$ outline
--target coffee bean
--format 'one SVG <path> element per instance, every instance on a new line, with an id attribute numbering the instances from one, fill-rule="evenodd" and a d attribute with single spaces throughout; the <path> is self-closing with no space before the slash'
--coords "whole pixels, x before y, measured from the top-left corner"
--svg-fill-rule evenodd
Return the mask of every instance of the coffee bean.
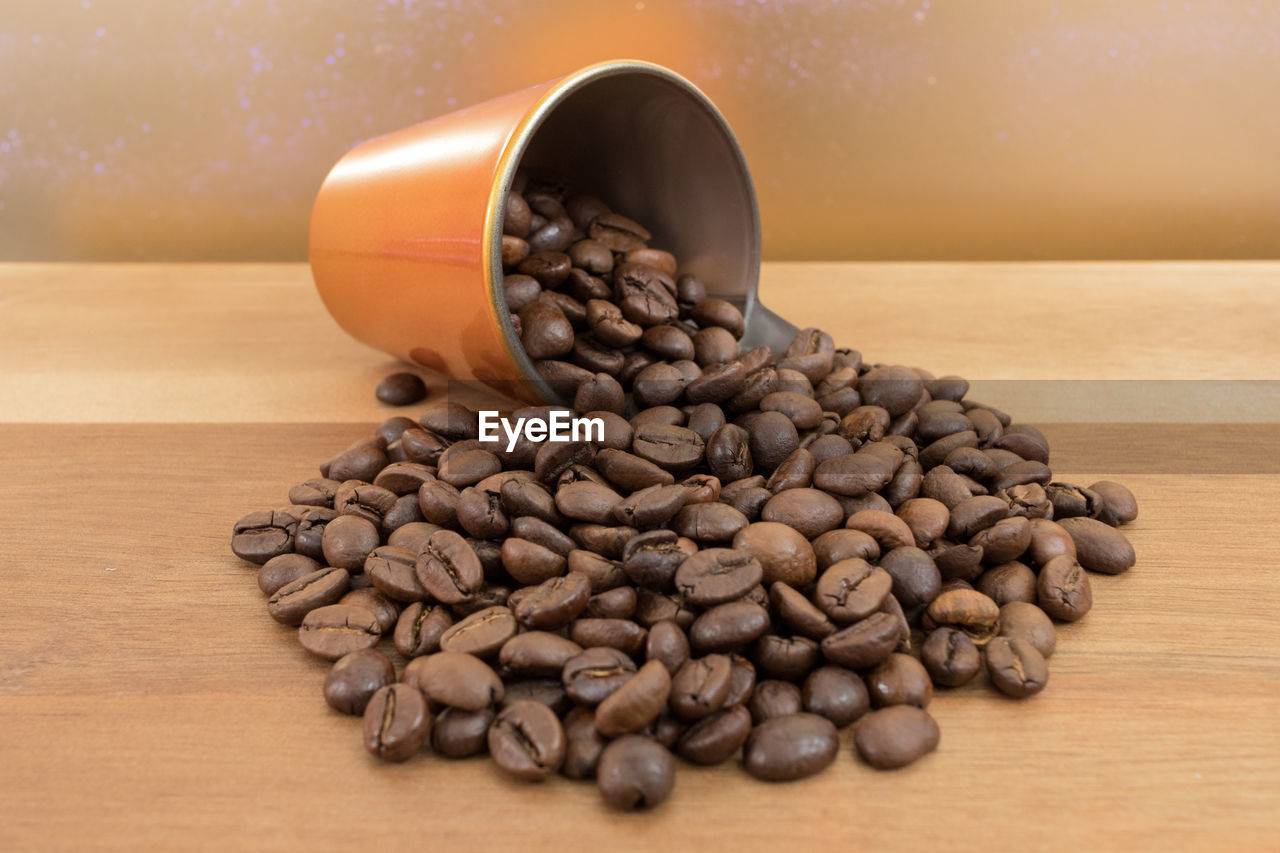
<path id="1" fill-rule="evenodd" d="M 681 734 L 676 745 L 677 754 L 692 763 L 708 765 L 716 764 L 729 759 L 742 747 L 751 732 L 752 718 L 745 706 L 739 705 L 711 714 L 694 723 Z"/>
<path id="2" fill-rule="evenodd" d="M 395 406 L 404 406 L 414 404 L 426 398 L 427 392 L 425 384 L 421 378 L 414 373 L 398 372 L 387 376 L 378 384 L 376 391 L 376 396 L 379 401 Z"/>
<path id="3" fill-rule="evenodd" d="M 815 775 L 828 767 L 835 759 L 839 744 L 835 725 L 824 717 L 808 713 L 798 713 L 771 719 L 753 729 L 744 746 L 743 753 L 744 768 L 754 777 L 768 781 L 788 781 Z"/>
<path id="4" fill-rule="evenodd" d="M 636 655 L 643 647 L 647 637 L 647 631 L 637 623 L 624 619 L 581 618 L 573 622 L 570 631 L 571 638 L 584 648 L 607 647 L 617 649 L 630 656 Z"/>
<path id="5" fill-rule="evenodd" d="M 406 684 L 390 684 L 380 688 L 368 702 L 363 715 L 363 738 L 367 750 L 381 759 L 398 762 L 407 760 L 419 751 L 429 738 L 433 719 L 424 697 L 417 688 Z"/>
<path id="6" fill-rule="evenodd" d="M 752 725 L 758 725 L 772 718 L 800 713 L 803 709 L 801 691 L 796 685 L 784 681 L 774 680 L 766 680 L 757 684 L 747 705 Z"/>
<path id="7" fill-rule="evenodd" d="M 767 610 L 758 604 L 744 600 L 738 600 L 709 608 L 695 620 L 689 631 L 689 637 L 692 649 L 697 653 L 722 652 L 743 646 L 762 634 L 769 628 L 770 622 Z"/>
<path id="8" fill-rule="evenodd" d="M 526 629 L 552 631 L 566 626 L 585 610 L 590 594 L 590 583 L 588 577 L 580 573 L 572 572 L 564 576 L 552 578 L 531 589 L 530 593 L 515 607 L 514 614 L 517 621 Z"/>
<path id="9" fill-rule="evenodd" d="M 854 733 L 854 744 L 859 755 L 868 764 L 879 769 L 894 769 L 908 765 L 936 748 L 941 737 L 937 724 L 927 712 L 912 705 L 893 705 L 871 713 L 860 721 Z"/>
<path id="10" fill-rule="evenodd" d="M 304 576 L 323 568 L 317 561 L 301 554 L 290 553 L 278 555 L 270 559 L 258 570 L 257 577 L 259 587 L 264 594 L 271 596 L 282 587 Z"/>
<path id="11" fill-rule="evenodd" d="M 998 625 L 999 607 L 991 598 L 977 591 L 959 589 L 942 592 L 927 608 L 923 623 L 926 630 L 947 626 L 961 629 L 977 644 L 982 645 L 995 636 Z"/>
<path id="12" fill-rule="evenodd" d="M 878 708 L 892 705 L 907 704 L 925 708 L 932 699 L 933 690 L 929 675 L 922 663 L 909 655 L 894 653 L 876 665 L 865 679 L 872 705 Z"/>
<path id="13" fill-rule="evenodd" d="M 438 601 L 445 604 L 457 604 L 476 594 L 484 582 L 483 572 L 479 559 L 471 548 L 458 533 L 448 530 L 441 530 L 432 534 L 425 549 L 418 555 L 415 569 L 419 582 L 428 593 Z"/>
<path id="14" fill-rule="evenodd" d="M 351 576 L 345 569 L 326 567 L 306 575 L 281 587 L 269 598 L 267 608 L 272 618 L 285 625 L 299 626 L 307 614 L 317 608 L 334 604 L 348 591 Z"/>
<path id="15" fill-rule="evenodd" d="M 625 683 L 601 702 L 596 711 L 595 724 L 600 734 L 606 737 L 616 737 L 620 735 L 639 731 L 653 721 L 666 705 L 672 682 L 667 669 L 661 661 L 654 660 L 645 664 Z"/>
<path id="16" fill-rule="evenodd" d="M 518 624 L 511 610 L 505 606 L 492 606 L 473 613 L 445 630 L 440 639 L 440 648 L 445 651 L 462 652 L 484 658 L 493 657 L 509 639 L 515 635 L 518 629 Z"/>
<path id="17" fill-rule="evenodd" d="M 1091 585 L 1086 573 L 1078 562 L 1070 555 L 1064 554 L 1052 558 L 1043 565 L 1038 576 L 1036 602 L 1050 617 L 1063 621 L 1076 621 L 1088 613 L 1093 604 Z"/>
<path id="18" fill-rule="evenodd" d="M 401 613 L 396 624 L 393 636 L 395 648 L 407 659 L 438 651 L 440 638 L 453 623 L 453 618 L 445 607 L 416 602 L 407 606 Z"/>
<path id="19" fill-rule="evenodd" d="M 627 654 L 611 647 L 595 647 L 586 649 L 566 662 L 562 671 L 562 682 L 569 697 L 577 704 L 594 707 L 629 680 L 636 671 L 636 665 Z"/>
<path id="20" fill-rule="evenodd" d="M 835 563 L 845 559 L 857 558 L 869 561 L 877 561 L 881 553 L 879 544 L 866 532 L 847 529 L 828 531 L 812 542 L 818 569 L 824 571 Z"/>
<path id="21" fill-rule="evenodd" d="M 566 716 L 563 722 L 566 744 L 565 758 L 561 768 L 562 774 L 572 779 L 589 779 L 595 776 L 600 756 L 605 747 L 606 742 L 596 729 L 593 709 L 582 707 L 574 707 Z"/>
<path id="22" fill-rule="evenodd" d="M 374 587 L 395 600 L 406 602 L 422 601 L 429 595 L 417 578 L 416 569 L 417 555 L 409 549 L 387 545 L 374 549 L 364 563 L 364 571 L 369 577 Z"/>
<path id="23" fill-rule="evenodd" d="M 361 570 L 367 558 L 379 545 L 381 541 L 377 526 L 368 519 L 353 515 L 341 515 L 326 524 L 322 539 L 322 546 L 326 562 L 331 566 L 351 570 Z"/>
<path id="24" fill-rule="evenodd" d="M 850 558 L 836 563 L 830 567 L 819 577 L 813 598 L 815 605 L 834 622 L 840 625 L 847 625 L 867 617 L 876 612 L 889 594 L 893 585 L 893 578 L 881 568 L 871 566 L 861 558 Z"/>
<path id="25" fill-rule="evenodd" d="M 1080 565 L 1089 570 L 1109 574 L 1123 573 L 1136 562 L 1134 550 L 1123 533 L 1095 519 L 1083 517 L 1062 518 L 1059 523 L 1070 535 L 1074 543 Z"/>
<path id="26" fill-rule="evenodd" d="M 935 685 L 946 687 L 958 687 L 968 682 L 978 671 L 981 665 L 981 656 L 976 646 L 966 633 L 954 627 L 942 627 L 931 631 L 921 649 L 921 661 Z"/>
<path id="27" fill-rule="evenodd" d="M 489 708 L 471 711 L 446 706 L 436 718 L 430 736 L 432 751 L 447 758 L 462 758 L 484 753 L 487 749 L 487 732 L 495 717 L 495 712 Z"/>
<path id="28" fill-rule="evenodd" d="M 1056 633 L 1051 620 L 1046 613 L 1034 604 L 1021 601 L 1014 601 L 1003 605 L 1000 610 L 999 636 L 1011 638 L 1020 638 L 1031 644 L 1046 659 L 1052 655 L 1056 646 Z"/>
<path id="29" fill-rule="evenodd" d="M 1001 606 L 1009 602 L 1034 602 L 1036 598 L 1036 576 L 1028 566 L 1018 562 L 1011 562 L 989 568 L 977 579 L 976 588 Z"/>
<path id="30" fill-rule="evenodd" d="M 248 514 L 234 525 L 231 548 L 236 555 L 250 562 L 261 565 L 275 557 L 292 551 L 298 520 L 290 514 L 276 511 L 262 511 Z"/>
<path id="31" fill-rule="evenodd" d="M 825 666 L 814 670 L 805 680 L 802 692 L 803 710 L 829 719 L 838 729 L 850 725 L 869 711 L 870 702 L 867 690 L 862 679 L 843 667 Z"/>
<path id="32" fill-rule="evenodd" d="M 726 705 L 733 683 L 733 664 L 726 655 L 713 654 L 705 657 L 687 661 L 673 677 L 670 693 L 671 710 L 678 716 L 687 720 L 698 720 L 718 711 Z"/>
<path id="33" fill-rule="evenodd" d="M 502 700 L 504 693 L 503 684 L 491 667 L 473 655 L 447 651 L 413 659 L 405 668 L 402 681 L 415 686 L 434 702 L 465 710 L 480 710 Z"/>
<path id="34" fill-rule="evenodd" d="M 560 768 L 565 756 L 565 740 L 564 731 L 556 714 L 544 705 L 530 700 L 521 700 L 506 707 L 499 713 L 489 728 L 487 737 L 489 751 L 498 766 L 515 777 L 527 781 L 541 781 L 553 774 Z"/>
<path id="35" fill-rule="evenodd" d="M 636 428 L 632 449 L 635 454 L 643 459 L 670 471 L 688 469 L 702 460 L 705 446 L 701 436 L 687 428 L 656 423 L 646 423 Z"/>
<path id="36" fill-rule="evenodd" d="M 667 799 L 674 787 L 675 775 L 675 762 L 670 752 L 660 744 L 639 735 L 626 735 L 610 743 L 601 753 L 596 773 L 597 786 L 606 803 L 617 809 L 641 809 L 654 807 Z"/>
<path id="37" fill-rule="evenodd" d="M 826 492 L 811 488 L 792 488 L 778 493 L 768 501 L 760 514 L 765 522 L 778 522 L 793 528 L 806 538 L 812 539 L 839 526 L 844 519 L 844 512 L 839 502 Z"/>
<path id="38" fill-rule="evenodd" d="M 1014 698 L 1024 698 L 1042 691 L 1048 682 L 1048 669 L 1043 656 L 1030 642 L 1020 637 L 996 637 L 986 644 L 983 651 L 987 672 L 993 685 L 1003 693 Z"/>
<path id="39" fill-rule="evenodd" d="M 730 602 L 740 598 L 761 581 L 764 574 L 760 564 L 751 554 L 729 548 L 712 548 L 700 551 L 684 561 L 674 575 L 676 588 L 688 603 L 704 607 Z"/>
<path id="40" fill-rule="evenodd" d="M 385 656 L 373 649 L 363 649 L 349 653 L 336 661 L 326 677 L 323 691 L 326 702 L 334 709 L 346 714 L 362 715 L 373 694 L 381 688 L 395 682 L 395 668 Z"/>
<path id="41" fill-rule="evenodd" d="M 905 608 L 913 608 L 927 605 L 939 594 L 942 580 L 934 561 L 926 552 L 914 546 L 902 546 L 889 551 L 881 557 L 880 566 L 893 579 L 892 593 Z"/>
<path id="42" fill-rule="evenodd" d="M 821 649 L 824 656 L 833 663 L 855 669 L 873 666 L 888 657 L 901 640 L 902 632 L 898 619 L 889 613 L 877 612 L 828 636 L 821 641 Z"/>

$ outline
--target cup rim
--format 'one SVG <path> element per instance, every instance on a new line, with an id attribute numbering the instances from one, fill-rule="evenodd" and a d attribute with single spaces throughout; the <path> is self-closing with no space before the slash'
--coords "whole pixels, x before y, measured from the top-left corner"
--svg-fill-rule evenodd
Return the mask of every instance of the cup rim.
<path id="1" fill-rule="evenodd" d="M 529 145 L 546 119 L 570 95 L 586 85 L 604 78 L 628 74 L 639 74 L 657 77 L 673 84 L 703 109 L 723 136 L 733 154 L 749 201 L 752 231 L 751 252 L 757 280 L 748 282 L 743 309 L 744 320 L 749 322 L 758 302 L 757 289 L 761 247 L 761 227 L 757 198 L 743 152 L 726 120 L 707 95 L 686 78 L 663 66 L 642 60 L 626 59 L 595 63 L 559 78 L 521 118 L 512 131 L 500 156 L 488 200 L 482 250 L 483 270 L 487 283 L 490 303 L 502 333 L 502 343 L 521 374 L 521 379 L 532 386 L 535 396 L 543 403 L 572 405 L 555 392 L 537 370 L 520 343 L 508 311 L 502 310 L 505 300 L 501 254 L 505 205 L 517 170 Z"/>

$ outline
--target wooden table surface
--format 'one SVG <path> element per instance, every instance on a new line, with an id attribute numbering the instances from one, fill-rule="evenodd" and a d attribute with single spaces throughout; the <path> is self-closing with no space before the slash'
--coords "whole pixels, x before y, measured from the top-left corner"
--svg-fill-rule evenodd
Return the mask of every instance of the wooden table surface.
<path id="1" fill-rule="evenodd" d="M 675 795 L 652 813 L 621 814 L 604 809 L 593 786 L 558 778 L 533 787 L 508 780 L 485 758 L 452 763 L 426 754 L 403 765 L 380 765 L 361 749 L 358 722 L 330 711 L 319 695 L 325 667 L 268 617 L 251 568 L 228 551 L 230 525 L 247 511 L 281 505 L 289 485 L 315 475 L 313 466 L 390 414 L 371 394 L 393 361 L 348 339 L 325 314 L 303 265 L 0 265 L 0 513 L 5 531 L 0 561 L 7 587 L 0 617 L 0 849 L 270 848 L 582 850 L 1276 848 L 1280 843 L 1280 381 L 1280 264 L 771 264 L 763 270 L 762 299 L 801 325 L 820 324 L 872 361 L 907 363 L 974 378 L 973 396 L 1044 427 L 1058 478 L 1086 483 L 1107 475 L 1131 485 L 1142 516 L 1127 529 L 1140 559 L 1127 575 L 1093 578 L 1096 606 L 1084 621 L 1061 628 L 1048 690 L 1030 701 L 1012 702 L 977 684 L 938 696 L 931 707 L 944 733 L 938 752 L 902 771 L 874 772 L 851 756 L 849 729 L 834 767 L 798 784 L 761 784 L 730 763 L 711 769 L 680 765 Z"/>

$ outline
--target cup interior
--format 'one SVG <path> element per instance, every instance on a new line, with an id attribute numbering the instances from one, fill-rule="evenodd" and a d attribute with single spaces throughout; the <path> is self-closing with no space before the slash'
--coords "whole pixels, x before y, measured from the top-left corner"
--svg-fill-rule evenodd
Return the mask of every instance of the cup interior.
<path id="1" fill-rule="evenodd" d="M 491 290 L 501 306 L 501 215 L 517 167 L 562 177 L 572 190 L 598 196 L 615 211 L 642 223 L 654 236 L 649 245 L 674 253 L 682 271 L 699 276 L 709 293 L 738 304 L 749 321 L 754 308 L 760 261 L 760 226 L 754 191 L 743 155 L 723 118 L 707 98 L 685 80 L 661 68 L 640 63 L 608 63 L 568 77 L 542 101 L 510 145 L 491 224 Z M 524 354 L 505 310 L 498 312 L 515 357 L 525 375 L 534 378 L 545 399 L 556 399 Z"/>

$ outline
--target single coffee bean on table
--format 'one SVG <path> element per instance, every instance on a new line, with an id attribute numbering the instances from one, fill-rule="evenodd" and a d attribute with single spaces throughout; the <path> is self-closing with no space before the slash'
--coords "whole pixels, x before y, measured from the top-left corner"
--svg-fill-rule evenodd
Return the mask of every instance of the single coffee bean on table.
<path id="1" fill-rule="evenodd" d="M 480 413 L 451 400 L 430 405 L 415 419 L 398 414 L 318 466 L 317 475 L 282 490 L 284 503 L 248 513 L 232 526 L 231 551 L 255 568 L 271 619 L 294 629 L 306 650 L 333 662 L 321 691 L 331 708 L 363 718 L 364 746 L 382 759 L 403 762 L 424 748 L 453 759 L 486 753 L 515 779 L 594 778 L 604 802 L 622 810 L 653 807 L 671 795 L 676 754 L 697 765 L 740 759 L 747 774 L 773 782 L 815 775 L 837 760 L 839 729 L 851 727 L 855 753 L 873 769 L 903 768 L 938 748 L 941 731 L 925 707 L 985 688 L 1023 699 L 1047 688 L 1049 655 L 1064 655 L 1053 625 L 1085 618 L 1094 602 L 1090 573 L 1120 574 L 1134 565 L 1137 555 L 1119 527 L 1138 518 L 1138 501 L 1127 487 L 1105 479 L 1082 485 L 1054 479 L 1048 439 L 1037 429 L 968 396 L 968 381 L 901 365 L 871 363 L 818 328 L 802 329 L 784 350 L 743 346 L 743 310 L 685 268 L 647 228 L 599 200 L 519 173 L 507 197 L 501 258 L 505 305 L 521 345 L 542 377 L 573 407 L 531 406 L 493 413 L 511 424 L 542 423 L 487 442 Z M 402 407 L 425 399 L 423 379 L 408 370 L 385 377 L 374 392 L 379 402 Z M 540 438 L 558 416 L 597 420 L 604 430 L 560 441 Z M 406 662 L 397 679 L 392 649 Z"/>

